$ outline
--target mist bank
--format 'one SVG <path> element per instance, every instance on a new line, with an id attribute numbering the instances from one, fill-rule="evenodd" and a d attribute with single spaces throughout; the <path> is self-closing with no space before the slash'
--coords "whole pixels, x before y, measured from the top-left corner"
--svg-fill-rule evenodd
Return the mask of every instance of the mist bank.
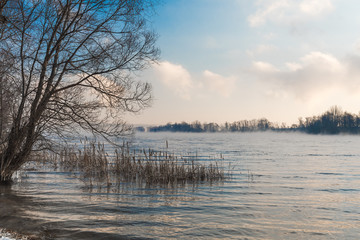
<path id="1" fill-rule="evenodd" d="M 248 132 L 269 131 L 286 132 L 295 131 L 313 134 L 338 134 L 342 133 L 355 134 L 360 134 L 360 114 L 355 114 L 344 111 L 339 107 L 333 105 L 329 110 L 318 116 L 306 117 L 300 117 L 297 124 L 293 124 L 289 126 L 284 123 L 279 124 L 279 123 L 269 121 L 268 119 L 264 118 L 249 120 L 244 120 L 236 121 L 231 123 L 227 122 L 223 124 L 211 123 L 202 123 L 198 121 L 190 123 L 185 122 L 177 123 L 169 123 L 165 125 L 146 127 L 137 127 L 136 131 L 158 132 L 162 132 L 166 131 L 171 132 L 199 132 L 197 133 L 206 132 Z"/>

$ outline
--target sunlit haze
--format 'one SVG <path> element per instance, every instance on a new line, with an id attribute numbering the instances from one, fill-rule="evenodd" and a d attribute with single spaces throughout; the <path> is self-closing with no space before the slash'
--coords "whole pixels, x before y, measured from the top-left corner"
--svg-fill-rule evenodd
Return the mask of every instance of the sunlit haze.
<path id="1" fill-rule="evenodd" d="M 352 113 L 358 113 L 360 109 L 360 15 L 357 7 L 360 2 L 353 0 L 192 0 L 171 0 L 162 2 L 157 8 L 156 16 L 152 18 L 153 29 L 159 34 L 158 45 L 162 52 L 160 62 L 138 76 L 141 80 L 151 83 L 153 87 L 153 105 L 137 115 L 128 116 L 127 120 L 134 124 L 164 124 L 169 122 L 194 121 L 223 123 L 245 119 L 266 118 L 273 122 L 292 124 L 297 123 L 298 118 L 321 114 L 332 106 L 337 105 Z"/>

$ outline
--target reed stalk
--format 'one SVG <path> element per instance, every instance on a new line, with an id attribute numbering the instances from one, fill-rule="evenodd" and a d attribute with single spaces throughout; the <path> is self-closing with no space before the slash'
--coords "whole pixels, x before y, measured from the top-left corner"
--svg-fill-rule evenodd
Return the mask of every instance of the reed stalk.
<path id="1" fill-rule="evenodd" d="M 109 156 L 105 149 L 104 144 L 86 141 L 81 143 L 82 149 L 75 145 L 66 147 L 61 150 L 59 154 L 51 153 L 47 153 L 47 159 L 51 160 L 56 168 L 60 168 L 66 171 L 79 173 L 81 177 L 89 186 L 93 186 L 94 184 L 111 186 L 114 183 L 139 181 L 149 184 L 171 184 L 191 182 L 204 182 L 223 181 L 225 178 L 224 167 L 214 160 L 208 159 L 208 165 L 198 163 L 196 156 L 191 158 L 182 156 L 178 156 L 167 151 L 157 151 L 150 149 L 135 150 L 130 148 L 129 144 L 125 143 L 120 147 L 115 149 L 113 154 Z"/>

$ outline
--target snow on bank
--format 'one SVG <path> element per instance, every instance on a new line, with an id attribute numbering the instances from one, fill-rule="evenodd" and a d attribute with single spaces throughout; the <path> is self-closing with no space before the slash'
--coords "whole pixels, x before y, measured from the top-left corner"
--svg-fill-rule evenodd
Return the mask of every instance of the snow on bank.
<path id="1" fill-rule="evenodd" d="M 25 236 L 21 236 L 20 234 L 17 234 L 11 231 L 7 231 L 6 229 L 0 229 L 0 240 L 24 240 L 29 239 Z"/>
<path id="2" fill-rule="evenodd" d="M 7 233 L 4 229 L 0 229 L 0 240 L 16 240 L 15 238 L 11 238 L 11 237 L 10 233 Z"/>
<path id="3" fill-rule="evenodd" d="M 0 239 L 1 240 L 15 240 L 17 239 L 10 238 L 5 236 L 1 236 Z"/>

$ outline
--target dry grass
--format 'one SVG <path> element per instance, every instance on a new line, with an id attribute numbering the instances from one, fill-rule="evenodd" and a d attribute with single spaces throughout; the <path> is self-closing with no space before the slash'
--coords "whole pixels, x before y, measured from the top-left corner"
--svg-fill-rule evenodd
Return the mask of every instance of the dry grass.
<path id="1" fill-rule="evenodd" d="M 130 150 L 130 147 L 124 143 L 122 147 L 117 148 L 111 156 L 108 155 L 103 144 L 92 142 L 86 142 L 80 150 L 76 146 L 64 148 L 57 157 L 53 154 L 51 158 L 55 166 L 71 172 L 79 172 L 83 179 L 89 186 L 106 183 L 107 187 L 114 183 L 140 181 L 149 184 L 170 184 L 190 182 L 215 181 L 220 181 L 225 179 L 224 167 L 220 166 L 218 162 L 208 160 L 209 165 L 200 164 L 195 157 L 191 158 L 179 157 L 166 151 L 161 152 L 152 150 Z"/>

